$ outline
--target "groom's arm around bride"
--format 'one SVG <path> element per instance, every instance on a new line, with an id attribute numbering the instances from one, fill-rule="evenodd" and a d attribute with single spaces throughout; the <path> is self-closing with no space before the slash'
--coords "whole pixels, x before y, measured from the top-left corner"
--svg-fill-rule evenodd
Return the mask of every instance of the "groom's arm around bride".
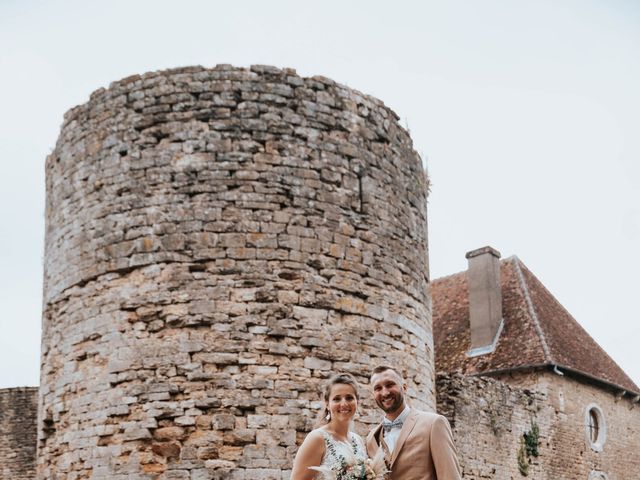
<path id="1" fill-rule="evenodd" d="M 423 412 L 408 406 L 405 399 L 406 385 L 401 375 L 391 367 L 379 366 L 374 369 L 370 381 L 375 402 L 384 413 L 384 419 L 367 437 L 366 444 L 369 457 L 374 457 L 380 448 L 384 451 L 387 464 L 391 472 L 388 477 L 392 480 L 460 480 L 461 476 L 456 451 L 448 421 L 443 416 L 433 413 Z"/>

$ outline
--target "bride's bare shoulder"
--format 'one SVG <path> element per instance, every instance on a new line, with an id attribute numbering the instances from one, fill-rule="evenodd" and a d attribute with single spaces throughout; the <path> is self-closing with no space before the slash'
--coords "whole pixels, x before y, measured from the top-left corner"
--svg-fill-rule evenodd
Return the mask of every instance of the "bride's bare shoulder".
<path id="1" fill-rule="evenodd" d="M 322 428 L 317 428 L 308 433 L 308 434 L 305 439 L 304 442 L 323 443 L 325 438 L 328 434 L 328 432 Z"/>
<path id="2" fill-rule="evenodd" d="M 320 465 L 325 451 L 325 443 L 322 431 L 317 429 L 312 431 L 306 436 L 295 457 L 291 476 L 291 480 L 314 480 L 316 472 L 308 468 Z"/>

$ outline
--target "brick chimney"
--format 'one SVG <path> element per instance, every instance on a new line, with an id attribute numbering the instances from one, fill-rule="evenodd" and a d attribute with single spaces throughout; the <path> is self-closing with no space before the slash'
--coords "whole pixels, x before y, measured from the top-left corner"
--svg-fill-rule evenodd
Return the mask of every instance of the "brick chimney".
<path id="1" fill-rule="evenodd" d="M 487 246 L 465 253 L 468 260 L 468 269 L 467 273 L 469 296 L 469 313 L 471 340 L 471 348 L 466 354 L 471 357 L 493 352 L 503 326 L 501 285 L 500 276 L 500 253 L 491 247 Z"/>

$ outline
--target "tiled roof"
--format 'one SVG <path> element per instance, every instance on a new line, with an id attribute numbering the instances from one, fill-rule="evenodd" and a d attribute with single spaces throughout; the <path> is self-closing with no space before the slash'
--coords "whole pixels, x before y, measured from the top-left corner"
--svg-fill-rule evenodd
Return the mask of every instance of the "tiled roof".
<path id="1" fill-rule="evenodd" d="M 436 370 L 444 372 L 460 372 L 472 374 L 556 366 L 569 372 L 637 394 L 640 389 L 591 337 L 516 256 L 501 261 L 502 302 L 504 325 L 495 349 L 492 353 L 470 358 L 466 354 L 470 347 L 468 292 L 466 271 L 432 281 L 431 287 L 433 300 L 433 326 Z"/>

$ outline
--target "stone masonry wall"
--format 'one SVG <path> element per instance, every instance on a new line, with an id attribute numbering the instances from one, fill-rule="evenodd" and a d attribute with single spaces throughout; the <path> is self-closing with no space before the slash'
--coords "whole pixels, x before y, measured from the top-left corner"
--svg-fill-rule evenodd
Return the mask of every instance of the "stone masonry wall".
<path id="1" fill-rule="evenodd" d="M 590 479 L 590 474 L 596 479 L 604 478 L 608 480 L 634 480 L 640 477 L 640 404 L 630 399 L 629 395 L 620 398 L 617 392 L 575 379 L 566 374 L 561 376 L 549 371 L 541 371 L 530 374 L 515 374 L 504 376 L 501 380 L 519 388 L 535 389 L 548 399 L 548 409 L 554 413 L 554 425 L 548 436 L 548 441 L 553 454 L 545 461 L 547 478 Z M 606 435 L 606 441 L 601 452 L 594 451 L 587 440 L 586 425 L 586 413 L 591 405 L 596 405 L 601 409 L 604 416 Z M 606 476 L 595 475 L 600 472 Z"/>
<path id="2" fill-rule="evenodd" d="M 509 385 L 506 378 L 499 380 L 482 377 L 466 377 L 459 375 L 439 375 L 437 379 L 437 393 L 438 411 L 447 417 L 451 423 L 465 480 L 493 479 L 498 480 L 530 478 L 538 480 L 635 480 L 640 472 L 640 407 L 626 398 L 616 401 L 615 395 L 601 388 L 546 372 L 530 372 L 510 376 Z M 597 403 L 603 410 L 606 422 L 607 438 L 602 453 L 592 450 L 586 436 L 585 415 L 588 405 Z M 523 434 L 532 432 L 532 422 L 539 427 L 539 456 L 524 455 L 529 470 L 526 477 L 519 471 L 518 453 L 523 445 Z"/>
<path id="3" fill-rule="evenodd" d="M 21 387 L 17 388 L 0 389 L 0 480 L 30 480 L 35 479 L 37 432 L 36 428 L 38 387 Z"/>
<path id="4" fill-rule="evenodd" d="M 414 404 L 427 409 L 435 407 L 430 306 L 428 291 L 426 212 L 427 180 L 407 132 L 398 126 L 398 117 L 381 102 L 322 77 L 300 78 L 293 70 L 259 66 L 243 69 L 223 65 L 210 70 L 198 66 L 129 77 L 94 93 L 88 103 L 67 112 L 56 148 L 46 161 L 47 191 L 43 341 L 40 399 L 38 477 L 42 479 L 287 479 L 294 454 L 320 408 L 318 387 L 331 373 L 349 371 L 365 384 L 372 366 L 383 361 L 406 371 Z M 378 419 L 370 401 L 365 401 L 358 429 Z"/>
<path id="5" fill-rule="evenodd" d="M 514 388 L 495 380 L 482 377 L 466 377 L 458 374 L 450 375 L 437 375 L 437 392 L 438 412 L 447 417 L 451 424 L 464 480 L 492 479 L 504 480 L 524 478 L 519 471 L 518 462 L 518 452 L 523 434 L 531 429 L 531 422 L 534 421 L 539 426 L 542 436 L 548 433 L 553 422 L 550 410 L 546 407 L 546 397 L 536 392 Z M 533 458 L 528 477 L 538 480 L 545 479 L 544 466 L 540 462 L 544 457 Z"/>

